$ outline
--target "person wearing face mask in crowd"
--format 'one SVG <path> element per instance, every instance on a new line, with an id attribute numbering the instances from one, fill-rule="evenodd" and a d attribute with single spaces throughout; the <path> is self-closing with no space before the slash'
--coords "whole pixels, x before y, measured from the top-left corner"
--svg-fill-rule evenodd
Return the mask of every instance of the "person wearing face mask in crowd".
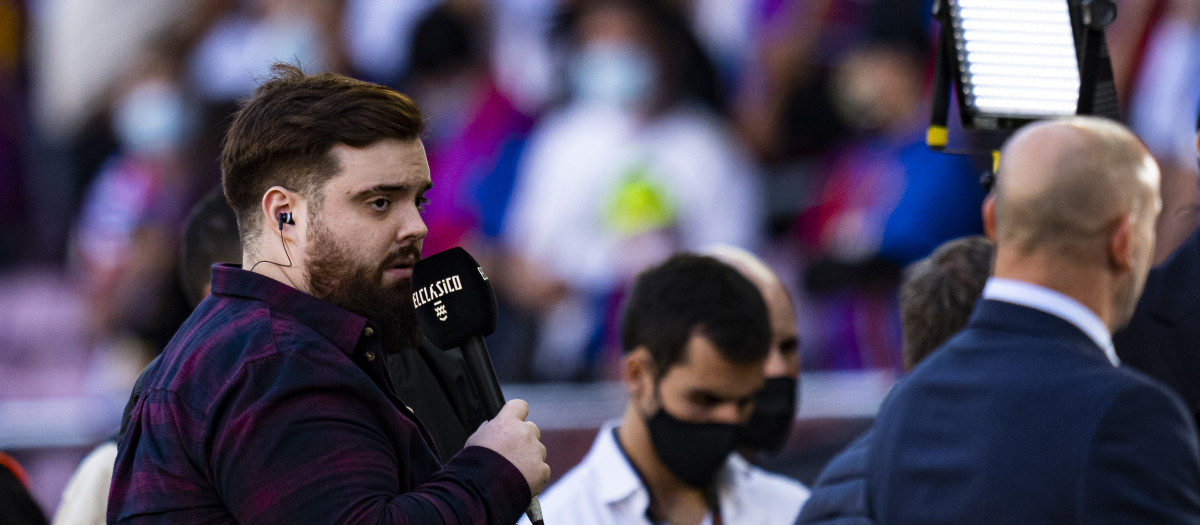
<path id="1" fill-rule="evenodd" d="M 203 175 L 191 154 L 197 133 L 194 125 L 193 102 L 172 61 L 179 51 L 168 38 L 159 49 L 139 57 L 138 65 L 129 71 L 110 104 L 110 124 L 117 147 L 88 184 L 68 242 L 67 270 L 87 307 L 88 358 L 100 372 L 86 382 L 87 394 L 120 396 L 158 349 L 165 345 L 187 313 L 187 303 L 175 283 L 179 226 L 185 219 Z"/>
<path id="2" fill-rule="evenodd" d="M 800 372 L 799 339 L 797 331 L 795 310 L 791 295 L 774 271 L 750 252 L 730 246 L 713 246 L 705 249 L 704 253 L 735 268 L 758 288 L 767 306 L 772 337 L 769 352 L 763 368 L 764 386 L 757 399 L 751 418 L 739 434 L 738 449 L 749 459 L 755 459 L 758 455 L 779 453 L 791 432 L 798 404 L 798 381 Z"/>
<path id="3" fill-rule="evenodd" d="M 840 57 L 833 79 L 832 97 L 838 114 L 858 133 L 855 139 L 841 146 L 822 171 L 825 178 L 815 197 L 815 204 L 800 215 L 796 226 L 803 244 L 815 248 L 815 258 L 806 270 L 806 284 L 812 298 L 815 331 L 807 336 L 815 348 L 829 350 L 814 354 L 813 367 L 902 369 L 895 291 L 902 267 L 929 254 L 941 243 L 958 237 L 983 233 L 978 211 L 985 193 L 977 182 L 982 166 L 973 166 L 970 157 L 932 151 L 924 142 L 928 119 L 928 76 L 923 74 L 928 58 L 928 38 L 924 29 L 880 23 Z M 881 18 L 893 2 L 876 2 Z"/>
<path id="4" fill-rule="evenodd" d="M 572 43 L 565 70 L 572 90 L 565 103 L 545 116 L 533 130 L 517 169 L 517 177 L 501 237 L 512 260 L 504 266 L 510 278 L 497 280 L 498 290 L 545 326 L 535 352 L 533 377 L 541 380 L 594 378 L 604 371 L 597 357 L 606 349 L 615 357 L 616 298 L 636 273 L 680 250 L 697 250 L 706 245 L 722 242 L 752 250 L 761 238 L 761 213 L 757 174 L 746 152 L 714 108 L 719 106 L 715 76 L 679 13 L 658 1 L 605 0 L 575 3 L 563 26 Z"/>
<path id="5" fill-rule="evenodd" d="M 190 100 L 167 55 L 150 54 L 113 102 L 111 125 L 119 150 L 105 162 L 87 189 L 69 245 L 69 261 L 93 312 L 98 341 L 122 339 L 132 332 L 147 339 L 150 347 L 162 347 L 186 312 L 175 311 L 162 290 L 171 289 L 176 260 L 171 255 L 177 251 L 176 230 L 187 214 L 195 189 L 196 168 L 189 159 L 189 146 L 195 135 Z M 162 319 L 167 311 L 176 317 Z M 154 322 L 162 323 L 163 327 L 150 325 Z"/>
<path id="6" fill-rule="evenodd" d="M 763 369 L 772 339 L 767 306 L 754 284 L 735 269 L 710 257 L 681 253 L 637 276 L 622 314 L 623 378 L 630 396 L 622 420 L 602 426 L 588 455 L 544 495 L 542 503 L 547 522 L 585 525 L 655 523 L 690 524 L 793 523 L 809 491 L 798 483 L 750 465 L 734 450 L 763 385 Z"/>

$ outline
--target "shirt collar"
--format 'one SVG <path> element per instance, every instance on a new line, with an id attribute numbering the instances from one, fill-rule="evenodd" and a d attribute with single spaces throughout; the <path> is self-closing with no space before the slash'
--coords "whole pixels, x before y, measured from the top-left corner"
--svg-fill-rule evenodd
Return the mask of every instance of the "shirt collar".
<path id="1" fill-rule="evenodd" d="M 320 334 L 348 355 L 353 356 L 360 337 L 368 323 L 367 319 L 321 299 L 300 291 L 269 277 L 244 270 L 239 265 L 227 264 L 213 264 L 212 269 L 212 295 L 240 297 L 258 300 L 265 303 L 273 315 L 281 314 L 293 317 L 299 322 Z"/>
<path id="2" fill-rule="evenodd" d="M 596 455 L 592 459 L 599 472 L 599 479 L 605 480 L 598 488 L 600 497 L 605 504 L 613 505 L 623 502 L 633 507 L 639 515 L 643 515 L 649 504 L 649 494 L 627 457 L 618 444 L 614 435 L 614 430 L 617 426 L 617 421 L 611 421 L 604 424 L 598 433 L 596 443 L 590 455 Z"/>
<path id="3" fill-rule="evenodd" d="M 1113 366 L 1119 366 L 1120 362 L 1114 348 L 1110 331 L 1099 317 L 1091 310 L 1071 297 L 1051 289 L 1030 283 L 1011 279 L 993 277 L 988 279 L 982 294 L 982 298 L 1015 304 L 1042 311 L 1060 318 L 1079 328 L 1101 348 Z"/>
<path id="4" fill-rule="evenodd" d="M 616 440 L 614 430 L 620 421 L 609 421 L 600 429 L 593 449 L 589 454 L 588 460 L 597 466 L 598 479 L 603 481 L 598 487 L 599 498 L 607 505 L 622 505 L 630 515 L 644 516 L 649 506 L 650 498 L 647 488 Z M 716 491 L 724 516 L 737 516 L 743 504 L 732 498 L 732 489 L 739 478 L 743 478 L 751 474 L 751 468 L 748 462 L 735 453 L 731 453 L 716 480 Z"/>

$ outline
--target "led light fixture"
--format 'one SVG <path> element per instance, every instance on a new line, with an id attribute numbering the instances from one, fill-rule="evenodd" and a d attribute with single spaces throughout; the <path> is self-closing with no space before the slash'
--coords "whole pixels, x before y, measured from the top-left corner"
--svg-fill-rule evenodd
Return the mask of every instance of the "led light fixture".
<path id="1" fill-rule="evenodd" d="M 1010 131 L 1030 121 L 1079 114 L 1103 114 L 1116 117 L 1116 100 L 1103 29 L 1115 16 L 1115 4 L 1110 0 L 935 0 L 934 16 L 942 25 L 935 76 L 933 116 L 928 142 L 935 148 L 945 147 L 947 138 L 946 124 L 952 84 L 962 127 L 966 130 Z"/>
<path id="2" fill-rule="evenodd" d="M 957 79 L 962 99 L 978 125 L 992 124 L 982 120 L 1007 118 L 1016 119 L 1043 118 L 1076 114 L 1079 95 L 1080 75 L 1068 6 L 1065 0 L 950 0 L 950 19 L 956 42 Z"/>

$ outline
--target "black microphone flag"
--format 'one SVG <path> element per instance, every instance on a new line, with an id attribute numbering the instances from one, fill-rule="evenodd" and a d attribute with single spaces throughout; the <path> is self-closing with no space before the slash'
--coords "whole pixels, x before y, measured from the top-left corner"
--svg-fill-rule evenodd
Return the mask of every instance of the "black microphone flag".
<path id="1" fill-rule="evenodd" d="M 460 346 L 473 336 L 486 336 L 495 331 L 497 318 L 495 296 L 487 276 L 477 262 L 463 248 L 455 247 L 418 261 L 414 267 L 412 277 L 412 295 L 418 322 L 425 335 L 437 346 L 445 350 Z"/>

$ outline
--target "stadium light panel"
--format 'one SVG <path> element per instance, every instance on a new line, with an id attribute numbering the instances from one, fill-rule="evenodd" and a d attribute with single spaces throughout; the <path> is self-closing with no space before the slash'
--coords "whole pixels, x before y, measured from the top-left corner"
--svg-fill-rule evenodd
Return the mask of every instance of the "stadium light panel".
<path id="1" fill-rule="evenodd" d="M 1003 119 L 1030 120 L 1072 115 L 1077 111 L 1080 89 L 1080 70 L 1067 0 L 949 0 L 949 19 L 954 36 L 959 96 L 974 126 L 993 127 Z"/>
<path id="2" fill-rule="evenodd" d="M 933 16 L 940 26 L 931 120 L 927 143 L 938 150 L 977 153 L 996 148 L 1011 131 L 1031 121 L 1080 114 L 1102 115 L 1111 118 L 1119 117 L 1113 77 L 1103 29 L 1117 17 L 1115 0 L 935 0 Z M 949 120 L 953 104 L 961 123 L 961 141 L 953 146 L 948 145 L 951 128 Z"/>

